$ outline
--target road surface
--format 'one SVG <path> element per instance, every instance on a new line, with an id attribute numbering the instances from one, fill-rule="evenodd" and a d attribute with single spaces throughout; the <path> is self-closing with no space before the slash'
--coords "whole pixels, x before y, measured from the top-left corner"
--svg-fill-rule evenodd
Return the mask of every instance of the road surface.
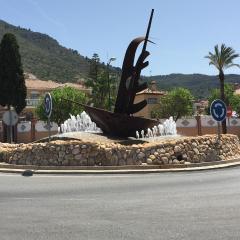
<path id="1" fill-rule="evenodd" d="M 221 240 L 240 239 L 240 168 L 233 168 L 213 171 L 149 174 L 62 176 L 41 176 L 25 177 L 17 175 L 0 174 L 0 240 L 41 240 L 54 239 L 67 240 L 71 239 L 90 240 L 116 240 L 120 239 L 135 240 L 160 240 L 181 239 L 185 240 L 212 239 Z"/>

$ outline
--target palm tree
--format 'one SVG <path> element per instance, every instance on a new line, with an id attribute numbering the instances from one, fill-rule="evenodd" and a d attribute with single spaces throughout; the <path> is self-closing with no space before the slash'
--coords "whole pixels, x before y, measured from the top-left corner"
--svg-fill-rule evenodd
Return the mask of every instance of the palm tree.
<path id="1" fill-rule="evenodd" d="M 224 85 L 224 70 L 231 67 L 235 66 L 240 67 L 240 65 L 238 64 L 234 64 L 233 61 L 235 58 L 239 57 L 239 54 L 235 53 L 235 51 L 230 47 L 226 47 L 226 45 L 224 44 L 222 44 L 220 50 L 217 44 L 214 48 L 214 53 L 209 52 L 209 55 L 204 57 L 207 58 L 210 60 L 209 65 L 213 65 L 214 66 L 218 69 L 219 72 L 218 77 L 219 75 L 220 85 L 220 94 L 221 100 L 225 102 Z M 222 123 L 222 133 L 225 134 L 227 133 L 226 122 L 226 120 L 225 119 Z"/>

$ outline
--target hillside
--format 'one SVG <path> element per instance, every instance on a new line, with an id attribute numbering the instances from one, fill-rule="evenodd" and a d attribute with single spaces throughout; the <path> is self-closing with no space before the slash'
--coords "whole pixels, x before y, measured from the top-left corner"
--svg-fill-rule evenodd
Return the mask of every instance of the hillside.
<path id="1" fill-rule="evenodd" d="M 88 75 L 89 69 L 89 59 L 86 58 L 80 55 L 76 50 L 68 49 L 62 46 L 54 39 L 45 34 L 40 33 L 25 29 L 20 27 L 16 27 L 5 22 L 0 19 L 0 41 L 4 34 L 8 32 L 15 34 L 19 44 L 20 48 L 20 52 L 22 56 L 22 60 L 24 71 L 32 73 L 41 79 L 52 80 L 63 82 L 75 82 L 78 80 Z"/>
<path id="2" fill-rule="evenodd" d="M 212 88 L 219 88 L 219 83 L 218 76 L 212 76 L 200 74 L 171 74 L 169 75 L 159 75 L 146 78 L 143 79 L 149 82 L 153 80 L 157 81 L 158 88 L 162 90 L 169 90 L 175 87 L 181 87 L 188 88 L 191 92 L 196 98 L 206 98 L 209 94 Z M 225 76 L 225 82 L 228 83 L 240 83 L 240 75 L 232 74 L 230 74 Z"/>
<path id="3" fill-rule="evenodd" d="M 90 64 L 90 59 L 82 56 L 75 50 L 66 48 L 60 45 L 56 40 L 45 34 L 34 32 L 29 29 L 25 29 L 20 27 L 17 27 L 0 20 L 0 41 L 5 33 L 10 32 L 16 35 L 20 48 L 20 52 L 22 56 L 24 71 L 36 75 L 39 79 L 48 80 L 52 80 L 60 82 L 76 82 L 88 76 Z M 149 77 L 143 77 L 144 81 L 156 80 L 159 89 L 164 90 L 169 90 L 175 87 L 181 87 L 188 88 L 196 98 L 206 98 L 209 94 L 211 89 L 219 87 L 219 81 L 217 76 L 212 76 L 200 74 L 172 74 L 168 75 L 160 75 Z M 240 83 L 240 75 L 231 74 L 226 76 L 226 83 Z M 120 74 L 121 69 L 111 67 L 110 71 Z M 107 67 L 104 64 L 103 67 Z"/>

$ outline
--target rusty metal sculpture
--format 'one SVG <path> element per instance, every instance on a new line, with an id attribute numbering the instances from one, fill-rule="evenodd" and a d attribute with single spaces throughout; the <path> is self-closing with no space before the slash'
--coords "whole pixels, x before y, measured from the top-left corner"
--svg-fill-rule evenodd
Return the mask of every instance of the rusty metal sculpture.
<path id="1" fill-rule="evenodd" d="M 116 137 L 124 137 L 135 136 L 136 131 L 146 130 L 158 124 L 158 122 L 154 120 L 140 117 L 135 117 L 131 115 L 139 111 L 147 105 L 146 99 L 145 100 L 134 105 L 134 100 L 136 93 L 141 91 L 147 88 L 147 83 L 139 84 L 139 80 L 142 69 L 148 66 L 148 61 L 144 62 L 147 57 L 149 53 L 146 49 L 147 44 L 152 20 L 154 10 L 152 8 L 150 19 L 148 25 L 147 32 L 145 37 L 140 37 L 133 40 L 128 47 L 125 56 L 123 63 L 122 70 L 121 82 L 120 83 L 116 102 L 114 112 L 107 111 L 102 109 L 91 107 L 90 106 L 78 103 L 78 104 L 82 105 L 93 121 L 100 127 L 105 134 Z M 134 67 L 134 60 L 136 51 L 139 45 L 139 44 L 144 41 L 143 48 L 141 53 L 137 61 Z"/>
<path id="2" fill-rule="evenodd" d="M 128 47 L 125 56 L 122 68 L 122 74 L 120 83 L 114 112 L 116 113 L 129 114 L 127 115 L 133 114 L 139 111 L 147 105 L 146 99 L 134 105 L 134 100 L 136 93 L 141 91 L 147 88 L 147 83 L 139 84 L 140 73 L 142 69 L 148 66 L 148 61 L 144 62 L 149 55 L 149 52 L 145 50 L 147 45 L 153 14 L 154 10 L 152 10 L 147 30 L 146 36 L 137 38 L 132 41 Z M 134 60 L 136 51 L 139 45 L 143 40 L 144 42 L 143 48 L 135 66 L 134 65 Z"/>

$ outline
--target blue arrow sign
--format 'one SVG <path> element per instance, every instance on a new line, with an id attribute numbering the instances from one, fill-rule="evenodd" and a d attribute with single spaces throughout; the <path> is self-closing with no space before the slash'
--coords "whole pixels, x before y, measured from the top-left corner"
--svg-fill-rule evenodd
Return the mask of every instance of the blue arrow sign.
<path id="1" fill-rule="evenodd" d="M 44 107 L 45 113 L 48 118 L 51 116 L 52 110 L 52 100 L 51 95 L 50 93 L 46 93 L 44 100 Z"/>
<path id="2" fill-rule="evenodd" d="M 219 99 L 214 100 L 211 104 L 210 108 L 210 112 L 214 120 L 219 121 L 217 122 L 221 122 L 226 118 L 227 110 L 225 103 L 221 100 Z"/>

